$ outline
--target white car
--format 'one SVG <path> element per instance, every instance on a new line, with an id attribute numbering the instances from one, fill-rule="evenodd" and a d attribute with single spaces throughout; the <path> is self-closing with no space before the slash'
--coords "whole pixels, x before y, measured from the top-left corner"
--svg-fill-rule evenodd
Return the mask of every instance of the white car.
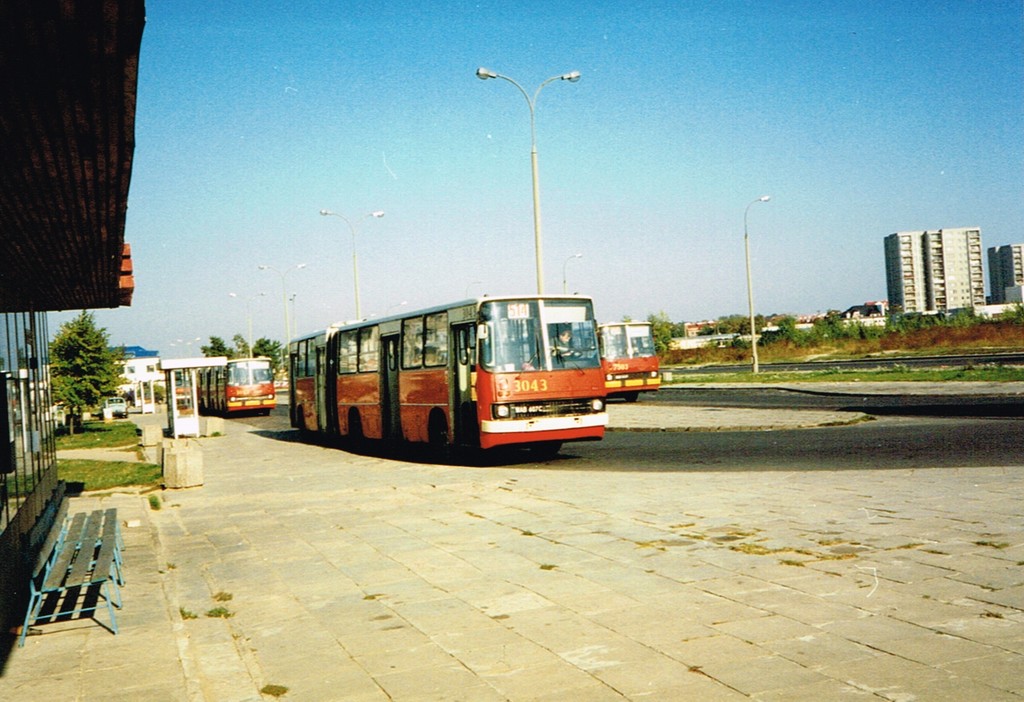
<path id="1" fill-rule="evenodd" d="M 128 408 L 125 399 L 118 397 L 110 397 L 103 400 L 102 409 L 105 415 L 109 409 L 110 416 L 115 417 L 126 418 L 128 413 Z"/>

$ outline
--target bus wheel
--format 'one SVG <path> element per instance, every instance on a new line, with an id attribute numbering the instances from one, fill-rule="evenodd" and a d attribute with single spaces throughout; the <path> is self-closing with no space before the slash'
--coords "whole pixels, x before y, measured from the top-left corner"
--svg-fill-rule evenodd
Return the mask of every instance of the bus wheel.
<path id="1" fill-rule="evenodd" d="M 623 396 L 625 401 L 630 403 L 638 401 L 640 392 L 632 392 L 626 394 Z"/>
<path id="2" fill-rule="evenodd" d="M 530 445 L 530 454 L 538 461 L 544 461 L 554 459 L 562 447 L 562 442 L 558 441 L 552 441 Z"/>
<path id="3" fill-rule="evenodd" d="M 447 421 L 443 414 L 439 412 L 435 412 L 431 417 L 429 423 L 428 432 L 430 449 L 435 458 L 440 461 L 448 460 L 451 456 L 451 447 Z"/>

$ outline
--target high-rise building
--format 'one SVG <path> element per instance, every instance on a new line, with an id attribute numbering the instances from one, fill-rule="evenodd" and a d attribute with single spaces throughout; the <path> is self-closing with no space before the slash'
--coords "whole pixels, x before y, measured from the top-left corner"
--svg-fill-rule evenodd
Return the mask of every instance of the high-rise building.
<path id="1" fill-rule="evenodd" d="M 909 312 L 944 311 L 985 305 L 983 264 L 980 229 L 975 227 L 921 231 L 899 232 L 887 236 L 884 243 L 888 295 L 891 308 Z"/>
<path id="2" fill-rule="evenodd" d="M 993 304 L 1005 303 L 1009 301 L 1007 290 L 1016 286 L 1024 286 L 1024 244 L 1013 244 L 988 248 L 988 257 L 990 288 L 991 293 L 990 300 Z"/>

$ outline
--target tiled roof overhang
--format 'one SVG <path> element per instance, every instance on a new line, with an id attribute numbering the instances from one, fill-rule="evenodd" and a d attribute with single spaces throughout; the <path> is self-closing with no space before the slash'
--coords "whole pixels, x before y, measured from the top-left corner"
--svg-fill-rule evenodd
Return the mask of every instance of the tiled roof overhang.
<path id="1" fill-rule="evenodd" d="M 0 265 L 0 312 L 119 307 L 130 304 L 134 287 L 130 251 L 124 241 L 125 219 L 134 145 L 134 125 L 139 51 L 145 18 L 144 0 L 1 0 L 0 5 Z"/>

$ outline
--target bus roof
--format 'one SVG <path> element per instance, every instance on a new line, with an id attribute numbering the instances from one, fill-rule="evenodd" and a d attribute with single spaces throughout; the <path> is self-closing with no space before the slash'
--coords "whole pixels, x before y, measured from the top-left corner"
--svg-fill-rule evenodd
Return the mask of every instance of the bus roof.
<path id="1" fill-rule="evenodd" d="M 292 339 L 292 343 L 331 335 L 339 331 L 378 325 L 384 323 L 470 306 L 477 307 L 486 302 L 522 300 L 572 300 L 593 302 L 589 296 L 574 294 L 534 294 L 530 295 L 518 295 L 482 296 L 400 313 L 368 319 L 352 321 L 338 322 L 330 325 L 327 329 L 323 329 Z"/>

